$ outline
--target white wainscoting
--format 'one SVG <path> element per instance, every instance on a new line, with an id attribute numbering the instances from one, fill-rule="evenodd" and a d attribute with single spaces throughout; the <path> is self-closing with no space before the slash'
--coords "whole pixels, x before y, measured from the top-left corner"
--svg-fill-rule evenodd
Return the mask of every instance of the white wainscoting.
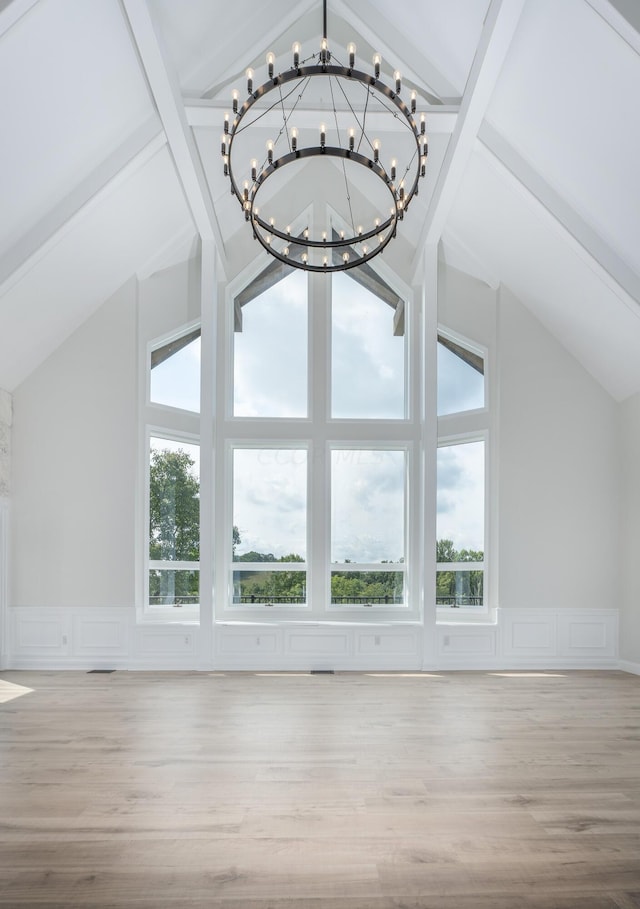
<path id="1" fill-rule="evenodd" d="M 24 669 L 198 669 L 200 629 L 194 625 L 135 625 L 136 609 L 124 607 L 71 607 L 67 608 L 47 607 L 11 607 L 9 611 L 9 652 L 4 662 L 7 668 Z"/>
<path id="2" fill-rule="evenodd" d="M 419 624 L 295 623 L 263 623 L 219 622 L 214 629 L 214 652 L 210 660 L 203 654 L 200 627 L 194 623 L 136 624 L 136 609 L 123 607 L 102 608 L 10 607 L 4 668 L 29 669 L 114 669 L 325 670 L 402 670 L 580 668 L 631 668 L 618 662 L 618 610 L 540 609 L 498 609 L 496 624 L 438 623 L 433 630 L 436 642 L 434 663 L 428 665 L 423 658 L 424 629 Z"/>
<path id="3" fill-rule="evenodd" d="M 229 670 L 274 669 L 310 670 L 421 669 L 423 628 L 416 624 L 392 625 L 366 625 L 340 622 L 314 623 L 250 624 L 238 622 L 222 622 L 215 626 L 215 666 L 219 669 Z"/>

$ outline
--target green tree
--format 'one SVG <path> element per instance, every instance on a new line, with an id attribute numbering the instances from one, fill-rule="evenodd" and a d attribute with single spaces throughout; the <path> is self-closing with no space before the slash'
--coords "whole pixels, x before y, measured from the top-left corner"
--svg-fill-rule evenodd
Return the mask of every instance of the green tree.
<path id="1" fill-rule="evenodd" d="M 181 449 L 175 451 L 164 449 L 152 451 L 150 467 L 150 498 L 149 555 L 151 560 L 176 561 L 197 561 L 199 557 L 200 530 L 199 525 L 199 482 L 192 472 L 194 462 L 190 455 Z M 173 606 L 181 599 L 198 600 L 198 572 L 160 570 L 150 572 L 150 596 L 154 602 Z"/>

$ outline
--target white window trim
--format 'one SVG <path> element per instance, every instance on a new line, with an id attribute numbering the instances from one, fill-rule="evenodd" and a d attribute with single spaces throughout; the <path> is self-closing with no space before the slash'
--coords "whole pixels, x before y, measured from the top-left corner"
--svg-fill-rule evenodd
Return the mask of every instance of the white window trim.
<path id="1" fill-rule="evenodd" d="M 199 434 L 170 430 L 163 426 L 146 424 L 144 436 L 144 531 L 143 544 L 144 548 L 142 590 L 142 601 L 137 611 L 138 622 L 158 621 L 163 622 L 199 622 L 200 610 L 199 604 L 178 606 L 150 605 L 149 600 L 149 572 L 154 569 L 163 570 L 179 570 L 200 571 L 200 561 L 182 561 L 150 560 L 149 553 L 150 490 L 150 462 L 151 438 L 165 439 L 174 442 L 200 446 Z"/>
<path id="2" fill-rule="evenodd" d="M 459 607 L 436 605 L 436 623 L 445 623 L 475 621 L 486 622 L 492 617 L 492 611 L 489 593 L 491 589 L 489 585 L 492 576 L 491 549 L 489 545 L 490 517 L 490 491 L 489 487 L 490 469 L 490 432 L 488 427 L 480 431 L 474 430 L 438 437 L 438 449 L 475 442 L 484 442 L 484 527 L 484 542 L 483 546 L 484 558 L 481 562 L 436 562 L 436 571 L 458 571 L 483 570 L 483 604 L 479 607 Z M 468 411 L 461 415 L 457 414 L 451 416 L 456 417 L 476 414 L 476 411 Z"/>

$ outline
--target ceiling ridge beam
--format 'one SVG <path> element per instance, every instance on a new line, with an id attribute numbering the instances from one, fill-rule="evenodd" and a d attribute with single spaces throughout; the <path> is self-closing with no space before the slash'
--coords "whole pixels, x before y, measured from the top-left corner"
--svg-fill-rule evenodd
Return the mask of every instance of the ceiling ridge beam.
<path id="1" fill-rule="evenodd" d="M 640 277 L 581 215 L 553 188 L 543 178 L 490 124 L 484 123 L 479 132 L 479 138 L 482 144 L 490 153 L 553 218 L 574 241 L 574 245 L 581 257 L 600 277 L 609 288 L 640 317 Z"/>
<path id="2" fill-rule="evenodd" d="M 166 138 L 155 115 L 147 121 L 51 211 L 41 219 L 3 255 L 0 261 L 0 298 L 14 286 L 55 246 L 108 195 L 127 180 L 166 145 Z"/>
<path id="3" fill-rule="evenodd" d="M 525 0 L 492 0 L 485 21 L 480 40 L 465 89 L 456 126 L 449 142 L 429 205 L 412 264 L 412 274 L 416 273 L 425 246 L 437 244 L 441 236 L 473 149 L 480 127 L 490 103 L 493 91 L 520 19 Z"/>
<path id="4" fill-rule="evenodd" d="M 198 99 L 185 101 L 185 108 L 187 121 L 191 127 L 212 128 L 220 132 L 223 124 L 222 113 L 229 110 L 229 101 L 211 101 Z M 459 107 L 454 105 L 432 107 L 428 109 L 429 127 L 431 133 L 452 133 L 459 111 Z M 303 111 L 297 111 L 297 126 L 302 127 L 306 124 L 317 130 L 318 115 L 327 115 L 331 112 L 326 108 L 318 107 L 314 108 L 307 108 Z M 282 126 L 282 112 L 277 108 L 261 116 L 261 122 L 264 126 L 272 119 Z M 339 112 L 347 112 L 352 109 L 345 103 L 334 108 Z M 377 112 L 369 112 L 367 117 L 375 122 Z M 388 116 L 382 113 L 378 116 L 387 120 Z"/>
<path id="5" fill-rule="evenodd" d="M 178 81 L 168 64 L 161 42 L 159 33 L 146 0 L 121 0 L 145 76 L 163 125 L 178 178 L 197 230 L 203 240 L 212 240 L 216 245 L 223 273 L 227 271 L 226 250 L 193 133 L 188 124 Z"/>

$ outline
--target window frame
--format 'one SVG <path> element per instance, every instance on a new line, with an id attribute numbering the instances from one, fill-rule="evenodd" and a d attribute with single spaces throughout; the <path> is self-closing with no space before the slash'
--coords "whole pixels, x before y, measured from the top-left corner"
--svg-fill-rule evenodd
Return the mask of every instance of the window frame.
<path id="1" fill-rule="evenodd" d="M 436 562 L 434 584 L 437 585 L 437 572 L 442 571 L 468 571 L 481 569 L 483 573 L 483 604 L 479 606 L 445 606 L 436 604 L 436 613 L 437 621 L 486 621 L 491 613 L 489 597 L 491 575 L 488 548 L 490 522 L 489 507 L 489 478 L 490 474 L 489 453 L 490 430 L 483 429 L 438 436 L 438 449 L 479 442 L 484 442 L 483 473 L 484 482 L 483 499 L 483 545 L 484 559 L 480 562 Z M 435 544 L 438 539 L 436 525 Z M 462 413 L 475 413 L 474 410 Z M 438 596 L 434 589 L 434 598 Z"/>
<path id="2" fill-rule="evenodd" d="M 152 605 L 149 601 L 149 574 L 152 569 L 163 570 L 178 570 L 200 571 L 200 558 L 196 561 L 181 561 L 151 560 L 149 552 L 150 499 L 150 479 L 151 439 L 156 438 L 183 444 L 196 445 L 201 451 L 200 436 L 196 434 L 154 425 L 146 424 L 144 433 L 145 443 L 144 449 L 146 453 L 144 476 L 145 502 L 144 513 L 144 526 L 145 530 L 144 543 L 143 592 L 142 614 L 144 618 L 167 619 L 177 622 L 199 622 L 200 610 L 200 602 L 181 606 L 169 605 Z M 200 511 L 200 524 L 202 521 L 202 512 Z M 200 509 L 202 508 L 202 502 L 200 498 Z"/>
<path id="3" fill-rule="evenodd" d="M 419 302 L 414 293 L 381 262 L 376 270 L 404 303 L 404 385 L 406 416 L 402 418 L 332 418 L 331 413 L 331 276 L 307 273 L 308 341 L 307 372 L 308 416 L 304 418 L 235 417 L 233 413 L 233 342 L 235 299 L 269 265 L 266 255 L 253 262 L 243 274 L 227 285 L 223 309 L 218 312 L 218 377 L 225 385 L 216 392 L 217 410 L 224 418 L 217 421 L 215 446 L 220 454 L 216 459 L 216 503 L 225 511 L 224 528 L 233 524 L 229 478 L 231 447 L 306 447 L 308 452 L 307 547 L 307 604 L 264 607 L 253 604 L 230 604 L 231 538 L 218 543 L 215 556 L 216 576 L 225 579 L 216 589 L 214 622 L 242 621 L 365 622 L 422 622 L 421 585 L 414 567 L 420 563 L 420 516 L 407 490 L 421 488 L 419 459 L 414 454 L 421 437 L 420 357 L 419 352 Z M 381 605 L 373 609 L 356 604 L 352 607 L 330 603 L 330 562 L 329 541 L 328 451 L 330 447 L 405 450 L 405 605 Z M 293 570 L 304 563 L 291 563 L 286 570 Z M 318 508 L 319 495 L 324 497 Z"/>
<path id="4" fill-rule="evenodd" d="M 226 439 L 224 460 L 225 468 L 225 475 L 230 481 L 225 484 L 224 521 L 224 560 L 226 568 L 224 575 L 225 580 L 219 591 L 217 599 L 222 601 L 222 611 L 227 619 L 247 613 L 255 618 L 259 615 L 261 621 L 266 614 L 276 619 L 291 619 L 294 615 L 299 618 L 304 612 L 308 612 L 310 607 L 308 592 L 310 588 L 310 561 L 309 557 L 311 541 L 309 515 L 310 477 L 310 447 L 308 443 L 289 440 L 275 439 L 270 442 L 265 439 L 243 439 Z M 234 518 L 233 495 L 234 480 L 233 465 L 234 452 L 239 449 L 299 450 L 306 452 L 306 558 L 304 562 L 247 563 L 233 561 L 232 531 Z M 233 572 L 243 570 L 243 566 L 256 566 L 255 571 L 305 571 L 307 579 L 307 599 L 305 603 L 295 604 L 269 604 L 265 602 L 233 604 Z M 281 418 L 254 418 L 258 420 L 278 420 Z M 241 417 L 234 419 L 246 420 L 255 419 Z"/>
<path id="5" fill-rule="evenodd" d="M 170 343 L 185 337 L 201 327 L 201 319 L 196 319 L 183 324 L 179 328 L 168 332 L 147 342 L 146 346 L 145 369 L 145 407 L 170 414 L 188 414 L 193 417 L 200 417 L 201 402 L 199 388 L 199 396 L 200 410 L 194 410 L 174 406 L 151 400 L 151 376 L 152 370 L 151 361 L 153 352 Z"/>

